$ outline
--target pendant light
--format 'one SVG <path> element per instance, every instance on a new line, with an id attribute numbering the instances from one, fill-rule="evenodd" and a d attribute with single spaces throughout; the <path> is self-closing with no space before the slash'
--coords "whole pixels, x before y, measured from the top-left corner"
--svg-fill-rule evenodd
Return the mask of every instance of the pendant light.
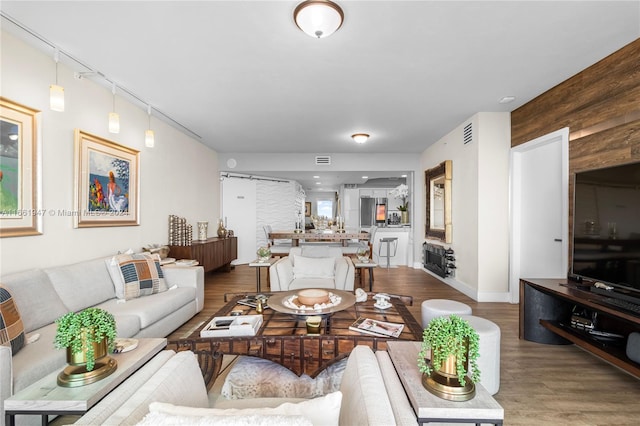
<path id="1" fill-rule="evenodd" d="M 299 4 L 294 11 L 294 20 L 297 26 L 305 33 L 315 38 L 322 38 L 327 37 L 332 34 L 340 28 L 344 18 L 344 14 L 340 6 L 328 0 L 308 0 Z"/>
<path id="2" fill-rule="evenodd" d="M 58 85 L 58 70 L 59 54 L 59 50 L 56 48 L 54 52 L 55 69 L 56 73 L 55 84 L 50 84 L 50 109 L 53 111 L 64 112 L 64 88 Z"/>
<path id="3" fill-rule="evenodd" d="M 115 112 L 116 88 L 115 82 L 112 84 L 113 104 L 112 112 L 109 113 L 108 124 L 108 128 L 110 133 L 114 133 L 115 134 L 119 133 L 120 128 L 119 115 Z"/>
<path id="4" fill-rule="evenodd" d="M 151 105 L 148 105 L 148 113 L 149 121 L 148 130 L 145 131 L 145 146 L 149 148 L 153 148 L 155 143 L 153 130 L 151 130 Z"/>

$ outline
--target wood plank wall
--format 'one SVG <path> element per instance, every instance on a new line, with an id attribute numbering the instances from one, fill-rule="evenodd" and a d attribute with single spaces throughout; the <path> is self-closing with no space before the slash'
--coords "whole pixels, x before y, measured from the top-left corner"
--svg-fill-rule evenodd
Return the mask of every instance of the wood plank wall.
<path id="1" fill-rule="evenodd" d="M 640 161 L 640 38 L 636 40 L 574 76 L 554 87 L 511 113 L 511 147 L 516 146 L 565 127 L 569 127 L 569 237 L 572 242 L 573 218 L 573 184 L 575 172 Z"/>

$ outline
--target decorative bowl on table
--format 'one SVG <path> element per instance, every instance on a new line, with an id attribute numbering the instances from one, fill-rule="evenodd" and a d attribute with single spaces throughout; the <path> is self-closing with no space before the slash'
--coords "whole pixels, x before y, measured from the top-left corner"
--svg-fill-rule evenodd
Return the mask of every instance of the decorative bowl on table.
<path id="1" fill-rule="evenodd" d="M 325 290 L 321 289 L 305 289 L 298 291 L 297 296 L 300 303 L 307 306 L 313 306 L 316 304 L 320 304 L 329 302 L 329 292 Z"/>

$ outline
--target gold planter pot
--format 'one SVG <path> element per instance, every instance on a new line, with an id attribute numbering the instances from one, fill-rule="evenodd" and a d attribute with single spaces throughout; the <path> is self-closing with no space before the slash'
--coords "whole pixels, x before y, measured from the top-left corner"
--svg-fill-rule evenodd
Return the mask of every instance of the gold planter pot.
<path id="1" fill-rule="evenodd" d="M 83 386 L 100 380 L 112 374 L 117 369 L 117 362 L 112 358 L 108 356 L 108 351 L 107 338 L 98 343 L 91 343 L 95 356 L 95 362 L 93 370 L 88 370 L 86 365 L 87 357 L 86 353 L 87 343 L 85 338 L 83 344 L 83 351 L 75 354 L 71 352 L 71 348 L 67 348 L 67 361 L 69 365 L 57 376 L 57 385 L 64 387 L 74 387 Z"/>
<path id="2" fill-rule="evenodd" d="M 431 371 L 430 375 L 422 374 L 422 384 L 431 393 L 441 398 L 452 401 L 466 401 L 472 399 L 475 395 L 475 385 L 468 377 L 465 381 L 465 386 L 461 384 L 457 376 L 456 369 L 457 358 L 451 354 L 440 366 L 433 366 L 430 361 Z M 468 370 L 468 359 L 465 363 L 465 370 Z"/>

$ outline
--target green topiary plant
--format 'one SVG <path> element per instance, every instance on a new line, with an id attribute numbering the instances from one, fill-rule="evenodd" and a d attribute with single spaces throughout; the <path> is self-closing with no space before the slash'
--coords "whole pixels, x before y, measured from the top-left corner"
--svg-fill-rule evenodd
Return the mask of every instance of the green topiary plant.
<path id="1" fill-rule="evenodd" d="M 86 367 L 87 371 L 93 370 L 95 363 L 95 355 L 92 343 L 100 343 L 105 337 L 107 341 L 108 352 L 113 352 L 115 337 L 116 339 L 116 325 L 115 320 L 112 314 L 99 308 L 88 308 L 77 313 L 71 312 L 64 315 L 56 320 L 57 328 L 57 332 L 54 339 L 54 346 L 58 349 L 64 349 L 69 348 L 72 354 L 78 354 L 86 350 Z"/>
<path id="2" fill-rule="evenodd" d="M 471 381 L 476 384 L 480 379 L 480 371 L 477 364 L 477 359 L 479 355 L 479 337 L 476 331 L 467 322 L 455 314 L 448 317 L 440 317 L 432 319 L 423 333 L 423 339 L 421 349 L 418 356 L 418 366 L 421 373 L 431 374 L 432 369 L 440 366 L 451 355 L 456 356 L 456 371 L 459 382 L 463 387 L 466 383 L 467 370 L 465 366 L 467 359 L 472 371 Z M 427 357 L 431 350 L 431 366 L 427 361 Z"/>

